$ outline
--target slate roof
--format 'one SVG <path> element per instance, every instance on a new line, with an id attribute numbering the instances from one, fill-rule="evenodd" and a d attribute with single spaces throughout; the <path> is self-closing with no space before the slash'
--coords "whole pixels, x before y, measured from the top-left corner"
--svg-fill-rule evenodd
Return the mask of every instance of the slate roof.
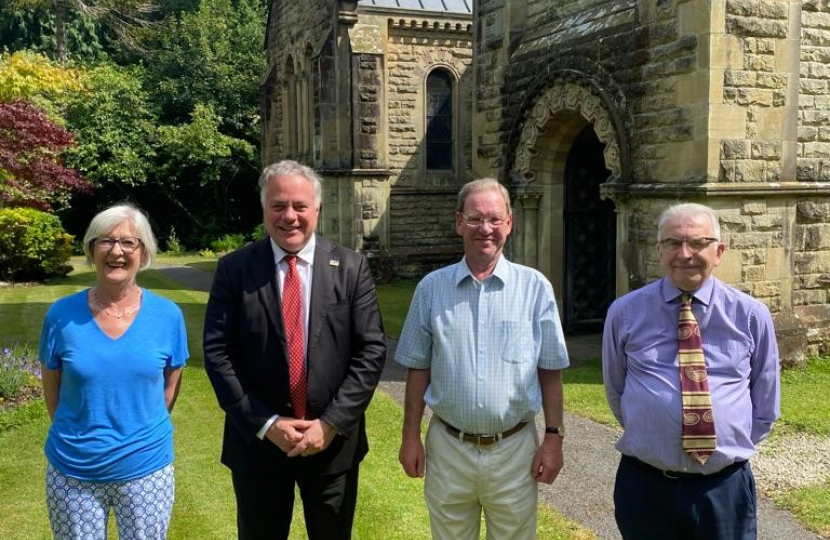
<path id="1" fill-rule="evenodd" d="M 412 10 L 420 10 L 437 12 L 458 13 L 472 14 L 472 4 L 473 0 L 359 0 L 359 4 L 388 8 L 398 8 Z"/>

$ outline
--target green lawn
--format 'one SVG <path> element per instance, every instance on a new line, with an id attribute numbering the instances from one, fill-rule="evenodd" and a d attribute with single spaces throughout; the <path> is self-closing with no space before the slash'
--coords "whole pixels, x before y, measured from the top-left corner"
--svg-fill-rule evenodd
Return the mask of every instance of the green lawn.
<path id="1" fill-rule="evenodd" d="M 228 471 L 219 462 L 223 418 L 202 367 L 201 330 L 207 293 L 187 289 L 154 269 L 138 275 L 140 284 L 176 301 L 185 312 L 191 358 L 184 372 L 182 390 L 173 415 L 176 432 L 176 499 L 169 538 L 173 540 L 224 540 L 235 537 L 234 500 Z M 360 497 L 353 537 L 357 540 L 413 540 L 429 538 L 428 517 L 422 493 L 422 481 L 409 479 L 403 473 L 397 461 L 402 413 L 400 406 L 385 394 L 378 394 L 368 410 L 367 420 L 371 450 L 361 469 Z M 0 537 L 4 540 L 33 540 L 50 538 L 44 502 L 43 480 L 45 465 L 42 449 L 49 423 L 41 399 L 22 408 L 0 414 L 0 494 Z M 20 342 L 37 343 L 42 319 L 50 303 L 60 297 L 91 285 L 94 277 L 89 267 L 82 265 L 68 277 L 42 286 L 0 288 L 0 325 L 5 343 Z M 412 282 L 399 282 L 378 287 L 388 333 L 395 335 L 399 332 L 414 286 Z M 549 508 L 540 507 L 539 537 L 557 540 L 591 540 L 594 536 Z M 192 265 L 210 271 L 215 263 L 198 257 L 183 256 L 175 259 L 162 258 L 161 262 Z M 305 539 L 301 513 L 297 510 L 291 539 Z"/>

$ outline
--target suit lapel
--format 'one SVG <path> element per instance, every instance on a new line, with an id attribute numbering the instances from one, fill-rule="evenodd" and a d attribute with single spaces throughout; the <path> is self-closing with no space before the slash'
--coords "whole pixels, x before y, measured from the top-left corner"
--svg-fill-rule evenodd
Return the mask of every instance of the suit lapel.
<path id="1" fill-rule="evenodd" d="M 249 269 L 253 275 L 253 283 L 258 284 L 257 293 L 276 335 L 280 337 L 280 342 L 284 345 L 284 334 L 282 321 L 280 301 L 278 291 L 277 276 L 274 259 L 274 254 L 268 238 L 260 242 L 256 249 L 256 254 Z"/>
<path id="2" fill-rule="evenodd" d="M 314 358 L 315 348 L 326 314 L 327 306 L 332 302 L 334 283 L 331 272 L 338 267 L 332 265 L 332 252 L 335 246 L 323 237 L 318 235 L 316 239 L 309 318 L 309 334 L 307 359 Z"/>

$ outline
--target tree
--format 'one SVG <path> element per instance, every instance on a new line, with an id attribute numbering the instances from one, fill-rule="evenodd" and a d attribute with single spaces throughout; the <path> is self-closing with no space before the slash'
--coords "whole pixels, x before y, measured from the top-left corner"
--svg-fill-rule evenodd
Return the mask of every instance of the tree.
<path id="1" fill-rule="evenodd" d="M 118 183 L 128 188 L 143 184 L 152 176 L 155 165 L 157 132 L 157 119 L 151 110 L 151 99 L 142 86 L 144 72 L 140 65 L 120 68 L 111 63 L 103 63 L 86 71 L 83 78 L 85 90 L 74 94 L 68 101 L 65 115 L 68 127 L 76 134 L 76 145 L 66 152 L 67 163 L 78 170 L 97 187 L 110 183 Z"/>
<path id="2" fill-rule="evenodd" d="M 90 185 L 77 172 L 64 166 L 58 154 L 73 143 L 72 135 L 49 119 L 44 112 L 33 105 L 20 99 L 11 103 L 0 103 L 0 200 L 7 205 L 32 207 L 49 211 L 54 203 L 65 204 L 73 192 L 90 192 Z"/>
<path id="3" fill-rule="evenodd" d="M 108 48 L 117 49 L 123 46 L 137 46 L 141 29 L 151 26 L 155 23 L 156 4 L 145 0 L 7 0 L 0 12 L 1 43 L 7 40 L 16 46 L 31 47 L 54 54 L 55 59 L 64 62 L 69 58 L 70 44 L 75 47 L 74 53 L 81 52 L 83 57 L 95 56 Z"/>
<path id="4" fill-rule="evenodd" d="M 259 144 L 259 86 L 265 64 L 264 35 L 265 8 L 263 0 L 202 0 L 197 13 L 183 13 L 178 17 L 169 19 L 160 27 L 156 44 L 148 45 L 149 52 L 147 56 L 148 86 L 161 108 L 160 118 L 167 123 L 186 122 L 198 103 L 208 106 L 221 118 L 220 127 L 223 133 Z"/>
<path id="5" fill-rule="evenodd" d="M 31 102 L 45 110 L 56 119 L 60 118 L 59 110 L 67 97 L 82 90 L 83 88 L 81 71 L 56 65 L 43 55 L 24 51 L 19 51 L 12 54 L 6 53 L 0 54 L 0 102 L 9 102 L 21 99 Z"/>

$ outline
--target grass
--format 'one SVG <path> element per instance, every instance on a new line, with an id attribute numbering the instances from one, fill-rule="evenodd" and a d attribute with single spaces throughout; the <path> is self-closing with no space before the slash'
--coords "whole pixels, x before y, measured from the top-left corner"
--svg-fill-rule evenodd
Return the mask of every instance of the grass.
<path id="1" fill-rule="evenodd" d="M 377 285 L 379 303 L 381 307 L 385 333 L 389 336 L 397 339 L 400 335 L 411 301 L 417 281 L 413 280 L 400 280 L 387 283 Z"/>
<path id="2" fill-rule="evenodd" d="M 215 401 L 212 389 L 202 367 L 201 329 L 207 293 L 186 289 L 154 269 L 139 275 L 140 284 L 177 302 L 185 314 L 191 357 L 184 372 L 182 390 L 173 415 L 176 443 L 176 498 L 169 536 L 170 540 L 211 539 L 222 540 L 235 537 L 235 506 L 229 471 L 219 463 L 223 416 Z M 423 481 L 406 478 L 397 461 L 402 413 L 400 406 L 388 396 L 378 393 L 366 414 L 371 450 L 361 469 L 360 492 L 353 539 L 417 540 L 430 538 L 427 512 L 422 493 Z M 0 538 L 7 540 L 34 540 L 51 538 L 44 503 L 44 475 L 46 463 L 42 450 L 49 424 L 42 398 L 0 414 L 0 494 Z M 58 298 L 92 285 L 94 278 L 91 268 L 83 264 L 67 277 L 39 286 L 0 288 L 0 325 L 4 330 L 4 338 L 13 342 L 37 344 L 42 319 L 49 305 Z M 415 284 L 411 282 L 398 282 L 378 287 L 388 333 L 398 334 Z M 550 507 L 539 506 L 539 537 L 560 540 L 588 540 L 596 538 L 590 532 L 565 519 Z M 160 263 L 191 265 L 210 271 L 215 263 L 195 256 L 181 256 L 174 259 L 162 257 Z M 291 540 L 306 538 L 298 500 Z M 115 537 L 111 521 L 111 538 Z"/>
<path id="3" fill-rule="evenodd" d="M 564 388 L 564 401 L 568 410 L 609 426 L 619 426 L 607 403 L 602 380 L 601 365 L 600 359 L 587 359 L 565 370 L 563 374 Z"/>
<path id="4" fill-rule="evenodd" d="M 781 379 L 781 406 L 782 416 L 770 436 L 777 439 L 793 433 L 806 433 L 824 436 L 830 435 L 830 402 L 824 397 L 830 385 L 830 358 L 811 358 L 804 368 L 784 370 Z M 568 410 L 610 426 L 619 426 L 607 405 L 602 384 L 601 363 L 600 359 L 591 359 L 565 371 L 565 402 Z M 776 503 L 792 512 L 804 526 L 830 539 L 830 481 L 773 496 Z"/>

